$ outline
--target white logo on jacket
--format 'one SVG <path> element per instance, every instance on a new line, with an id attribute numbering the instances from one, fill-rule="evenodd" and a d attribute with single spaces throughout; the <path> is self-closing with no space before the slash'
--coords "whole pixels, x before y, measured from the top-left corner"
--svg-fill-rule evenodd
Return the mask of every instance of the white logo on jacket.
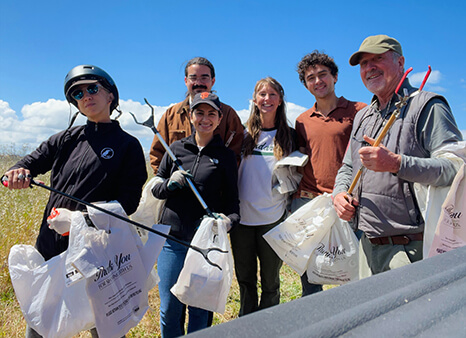
<path id="1" fill-rule="evenodd" d="M 113 157 L 114 153 L 113 149 L 109 148 L 104 148 L 101 152 L 101 157 L 104 159 L 111 159 Z"/>

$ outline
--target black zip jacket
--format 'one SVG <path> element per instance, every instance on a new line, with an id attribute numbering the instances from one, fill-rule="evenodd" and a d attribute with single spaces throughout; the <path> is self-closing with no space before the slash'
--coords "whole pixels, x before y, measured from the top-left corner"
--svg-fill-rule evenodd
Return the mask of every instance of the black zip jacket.
<path id="1" fill-rule="evenodd" d="M 54 135 L 40 145 L 36 150 L 19 161 L 11 169 L 22 168 L 29 169 L 33 177 L 51 171 L 51 187 L 88 202 L 109 201 L 115 200 L 120 203 L 128 215 L 133 213 L 137 208 L 141 195 L 143 185 L 147 179 L 146 165 L 142 148 L 138 140 L 124 131 L 116 120 L 111 123 L 95 123 L 88 121 L 85 126 L 77 126 Z M 85 210 L 84 206 L 52 191 L 44 213 L 39 235 L 36 242 L 36 247 L 46 260 L 51 258 L 66 250 L 68 246 L 68 236 L 62 236 L 49 228 L 46 220 L 53 208 L 65 208 L 71 210 Z"/>
<path id="2" fill-rule="evenodd" d="M 235 153 L 224 146 L 221 137 L 217 134 L 200 152 L 195 140 L 195 134 L 173 143 L 170 147 L 176 158 L 180 161 L 183 168 L 192 174 L 194 184 L 209 208 L 213 212 L 225 214 L 231 220 L 233 225 L 239 222 L 239 204 L 237 184 L 237 167 Z M 167 200 L 162 213 L 160 223 L 170 225 L 171 229 L 170 234 L 179 239 L 190 242 L 203 216 L 207 214 L 195 195 L 188 186 L 170 192 L 167 186 L 172 173 L 178 169 L 170 157 L 165 152 L 157 174 L 166 181 L 155 186 L 152 191 L 155 197 Z"/>

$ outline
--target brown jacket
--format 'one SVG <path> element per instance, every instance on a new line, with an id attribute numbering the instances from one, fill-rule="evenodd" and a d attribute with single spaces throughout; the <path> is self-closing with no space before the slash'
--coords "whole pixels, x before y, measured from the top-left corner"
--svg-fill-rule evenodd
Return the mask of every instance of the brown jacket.
<path id="1" fill-rule="evenodd" d="M 169 108 L 162 116 L 158 124 L 157 129 L 164 140 L 169 145 L 176 141 L 188 136 L 192 134 L 192 130 L 191 123 L 189 119 L 189 97 Z M 222 119 L 220 124 L 215 131 L 215 134 L 219 134 L 226 146 L 234 151 L 239 162 L 243 139 L 243 125 L 235 110 L 231 107 L 221 102 Z M 155 175 L 156 174 L 165 151 L 157 136 L 154 136 L 150 152 L 150 162 Z"/>

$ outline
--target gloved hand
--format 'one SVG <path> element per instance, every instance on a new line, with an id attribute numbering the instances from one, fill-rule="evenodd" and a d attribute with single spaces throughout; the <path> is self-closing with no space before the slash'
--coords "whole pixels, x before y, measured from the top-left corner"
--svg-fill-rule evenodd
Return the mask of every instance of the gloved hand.
<path id="1" fill-rule="evenodd" d="M 227 216 L 222 213 L 213 213 L 213 214 L 216 218 L 216 219 L 212 228 L 213 233 L 216 235 L 218 235 L 218 227 L 219 225 L 225 227 L 227 232 L 231 230 L 231 221 Z"/>
<path id="2" fill-rule="evenodd" d="M 175 170 L 172 174 L 169 179 L 169 182 L 167 186 L 170 191 L 174 191 L 174 190 L 183 188 L 184 186 L 188 185 L 188 183 L 186 179 L 187 176 L 191 179 L 193 178 L 189 171 L 179 170 Z"/>
<path id="3" fill-rule="evenodd" d="M 68 236 L 69 234 L 71 222 L 71 216 L 72 212 L 70 210 L 63 208 L 53 208 L 50 215 L 47 219 L 48 224 L 50 229 L 54 230 L 58 233 L 63 236 Z"/>

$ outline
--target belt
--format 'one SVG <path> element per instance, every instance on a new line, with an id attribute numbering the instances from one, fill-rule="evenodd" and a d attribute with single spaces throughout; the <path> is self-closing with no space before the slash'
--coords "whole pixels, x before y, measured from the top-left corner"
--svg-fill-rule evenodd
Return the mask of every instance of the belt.
<path id="1" fill-rule="evenodd" d="M 412 241 L 422 241 L 423 239 L 423 233 L 417 233 L 415 234 L 400 235 L 394 236 L 380 237 L 372 238 L 368 238 L 372 244 L 385 245 L 389 244 L 396 245 L 406 245 Z"/>
<path id="2" fill-rule="evenodd" d="M 316 195 L 312 193 L 307 191 L 301 190 L 300 195 L 301 198 L 307 198 L 312 199 L 316 197 Z"/>

